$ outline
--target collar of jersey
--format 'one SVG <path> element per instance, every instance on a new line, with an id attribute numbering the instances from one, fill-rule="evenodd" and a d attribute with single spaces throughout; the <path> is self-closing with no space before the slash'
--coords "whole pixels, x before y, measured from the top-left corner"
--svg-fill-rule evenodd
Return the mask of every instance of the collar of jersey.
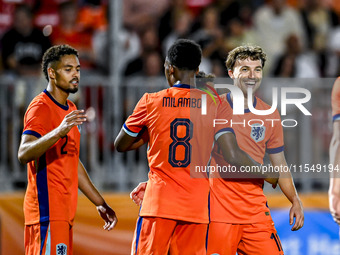
<path id="1" fill-rule="evenodd" d="M 174 84 L 173 87 L 184 88 L 191 89 L 189 88 L 194 88 L 194 87 L 187 84 Z"/>
<path id="2" fill-rule="evenodd" d="M 51 94 L 45 89 L 43 92 L 58 106 L 64 110 L 68 110 L 69 109 L 69 105 L 67 104 L 66 106 L 61 104 L 55 100 Z"/>
<path id="3" fill-rule="evenodd" d="M 232 109 L 233 107 L 233 103 L 231 97 L 231 95 L 230 91 L 227 95 L 227 100 L 229 104 L 231 107 Z M 255 96 L 254 95 L 253 107 L 255 108 L 257 103 L 257 100 Z M 244 110 L 244 113 L 249 113 L 250 111 L 248 108 Z"/>

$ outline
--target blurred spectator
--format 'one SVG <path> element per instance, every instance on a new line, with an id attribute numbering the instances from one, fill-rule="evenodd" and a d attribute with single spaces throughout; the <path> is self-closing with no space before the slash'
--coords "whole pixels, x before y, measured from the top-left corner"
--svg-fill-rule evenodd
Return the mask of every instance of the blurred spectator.
<path id="1" fill-rule="evenodd" d="M 144 54 L 144 55 L 142 59 L 142 69 L 138 72 L 134 73 L 131 77 L 140 77 L 144 78 L 149 77 L 155 77 L 162 76 L 164 70 L 163 67 L 164 61 L 161 55 L 158 51 L 151 51 Z"/>
<path id="2" fill-rule="evenodd" d="M 189 34 L 190 34 L 193 22 L 193 18 L 189 12 L 185 10 L 181 10 L 183 11 L 179 11 L 176 15 L 175 14 L 172 21 L 173 25 L 173 30 L 164 40 L 162 45 L 163 47 L 163 56 L 166 56 L 167 52 L 170 47 L 177 39 L 182 38 L 188 38 Z"/>
<path id="3" fill-rule="evenodd" d="M 305 4 L 301 10 L 301 14 L 306 35 L 307 35 L 307 46 L 317 54 L 318 58 L 318 63 L 322 76 L 326 75 L 327 60 L 327 56 L 326 52 L 328 35 L 331 29 L 337 25 L 338 19 L 336 13 L 329 8 L 325 6 L 321 0 L 305 0 Z"/>
<path id="4" fill-rule="evenodd" d="M 127 29 L 131 29 L 135 31 L 139 32 L 145 29 L 151 25 L 155 24 L 164 13 L 171 0 L 156 0 L 158 1 L 150 0 L 124 0 L 123 11 L 123 23 Z"/>
<path id="5" fill-rule="evenodd" d="M 131 61 L 135 59 L 139 56 L 141 46 L 140 40 L 138 36 L 135 32 L 126 30 L 127 29 L 123 29 L 119 32 L 118 37 L 120 45 L 120 50 L 118 58 L 119 60 L 119 71 L 123 72 L 126 68 L 127 64 Z M 104 74 L 108 74 L 110 65 L 109 61 L 110 55 L 110 51 L 112 48 L 109 44 L 109 35 L 107 30 L 102 31 L 98 31 L 94 34 L 93 41 L 93 47 L 95 62 L 97 67 L 100 72 Z"/>
<path id="6" fill-rule="evenodd" d="M 338 0 L 329 0 L 331 1 L 331 5 L 333 9 L 337 14 L 339 17 L 340 15 L 340 5 Z"/>
<path id="7" fill-rule="evenodd" d="M 142 71 L 145 57 L 148 53 L 155 51 L 160 52 L 160 43 L 158 38 L 157 31 L 155 27 L 151 26 L 142 32 L 141 37 L 141 46 L 139 55 L 128 63 L 124 73 L 125 77 Z"/>
<path id="8" fill-rule="evenodd" d="M 34 10 L 34 24 L 38 27 L 42 29 L 44 28 L 50 30 L 50 27 L 56 26 L 59 22 L 58 9 L 59 4 L 66 0 L 37 0 L 35 1 Z"/>
<path id="9" fill-rule="evenodd" d="M 11 28 L 12 22 L 12 18 L 15 8 L 16 1 L 0 1 L 0 37 L 8 30 Z"/>
<path id="10" fill-rule="evenodd" d="M 266 66 L 267 68 L 271 66 L 275 57 L 282 54 L 285 48 L 285 43 L 287 36 L 291 34 L 296 34 L 299 38 L 299 40 L 304 46 L 305 42 L 305 38 L 300 17 L 296 10 L 295 10 L 285 5 L 286 0 L 270 0 L 269 3 L 261 7 L 255 12 L 254 17 L 254 26 L 258 45 L 264 48 L 267 54 L 267 60 L 268 64 Z M 268 73 L 268 69 L 264 68 L 265 73 Z"/>
<path id="11" fill-rule="evenodd" d="M 79 15 L 79 25 L 83 31 L 93 34 L 92 39 L 92 47 L 95 66 L 100 73 L 105 75 L 109 74 L 110 63 L 109 62 L 111 46 L 110 48 L 110 39 L 108 27 L 108 22 L 110 17 L 107 5 L 100 0 L 86 0 L 84 5 L 81 9 Z M 119 71 L 125 70 L 127 62 L 137 57 L 140 51 L 140 41 L 138 36 L 135 32 L 126 30 L 123 27 L 118 34 L 118 38 L 120 45 L 119 60 Z"/>
<path id="12" fill-rule="evenodd" d="M 218 9 L 220 12 L 219 17 L 220 23 L 222 27 L 226 27 L 229 23 L 232 20 L 236 18 L 240 18 L 240 13 L 241 5 L 240 1 L 232 0 L 217 0 L 215 4 Z"/>
<path id="13" fill-rule="evenodd" d="M 219 12 L 215 7 L 211 6 L 211 7 L 205 9 L 202 14 L 201 21 L 201 27 L 196 31 L 192 34 L 191 39 L 197 42 L 202 48 L 202 53 L 203 55 L 201 67 L 203 71 L 207 73 L 211 72 L 212 65 L 211 60 L 220 60 L 222 65 L 227 53 L 223 49 L 223 32 L 219 24 Z"/>
<path id="14" fill-rule="evenodd" d="M 340 76 L 340 25 L 338 25 L 338 26 L 331 30 L 330 35 L 329 33 L 328 48 L 330 51 L 330 57 L 329 62 L 330 62 L 328 66 L 326 75 L 330 77 L 335 77 Z M 339 18 L 340 20 L 340 15 Z"/>
<path id="15" fill-rule="evenodd" d="M 186 5 L 184 0 L 170 0 L 170 4 L 164 14 L 160 17 L 159 22 L 159 26 L 158 31 L 159 39 L 161 42 L 171 33 L 174 28 L 174 21 L 178 19 L 179 14 L 182 13 L 189 12 L 189 10 Z"/>
<path id="16" fill-rule="evenodd" d="M 147 77 L 151 77 L 160 76 L 163 74 L 163 61 L 162 56 L 156 51 L 154 51 L 147 54 L 144 59 L 143 68 L 143 72 L 140 74 Z"/>
<path id="17" fill-rule="evenodd" d="M 40 75 L 41 71 L 40 64 L 44 53 L 51 45 L 49 39 L 43 35 L 41 31 L 33 26 L 33 15 L 29 6 L 27 5 L 18 5 L 15 10 L 13 20 L 13 27 L 5 33 L 1 41 L 1 50 L 4 69 L 6 71 L 13 71 L 20 75 Z"/>
<path id="18" fill-rule="evenodd" d="M 317 65 L 317 61 L 315 53 L 310 51 L 303 52 L 299 38 L 294 34 L 290 34 L 285 41 L 286 43 L 286 48 L 282 55 L 278 57 L 277 62 L 274 66 L 273 71 L 273 76 L 277 77 L 281 77 L 294 78 L 292 77 L 301 78 L 315 78 L 320 77 L 320 73 Z"/>
<path id="19" fill-rule="evenodd" d="M 98 31 L 98 30 L 102 31 L 107 29 L 108 22 L 107 19 L 107 5 L 103 4 L 103 1 L 99 0 L 85 0 L 83 5 L 80 9 L 78 20 L 79 24 L 86 30 L 88 30 L 92 32 Z"/>
<path id="20" fill-rule="evenodd" d="M 255 36 L 253 30 L 247 29 L 243 22 L 236 18 L 229 22 L 228 28 L 228 32 L 224 40 L 224 46 L 227 52 L 241 45 L 251 44 L 255 44 L 256 41 Z"/>
<path id="21" fill-rule="evenodd" d="M 215 59 L 211 61 L 211 72 L 215 75 L 217 76 L 215 77 L 224 77 L 228 76 L 228 72 L 226 68 L 225 69 L 225 65 L 224 67 L 222 62 L 221 64 L 221 61 Z"/>
<path id="22" fill-rule="evenodd" d="M 79 53 L 79 59 L 83 70 L 84 69 L 91 69 L 95 67 L 95 61 L 94 54 L 92 46 L 92 31 L 86 30 L 78 20 L 78 16 L 79 12 L 78 7 L 76 3 L 72 1 L 67 1 L 59 4 L 59 19 L 60 23 L 55 27 L 53 29 L 51 36 L 52 42 L 54 45 L 61 44 L 67 44 L 77 49 Z"/>
<path id="23" fill-rule="evenodd" d="M 196 16 L 200 15 L 202 10 L 203 10 L 214 2 L 216 0 L 186 0 L 186 4 L 187 6 L 195 16 Z"/>

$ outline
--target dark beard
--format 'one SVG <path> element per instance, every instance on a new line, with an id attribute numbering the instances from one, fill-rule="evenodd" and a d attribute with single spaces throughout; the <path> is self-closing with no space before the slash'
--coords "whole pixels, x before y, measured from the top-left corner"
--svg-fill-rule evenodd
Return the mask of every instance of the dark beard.
<path id="1" fill-rule="evenodd" d="M 64 91 L 68 93 L 74 94 L 78 91 L 78 87 L 74 87 L 76 88 L 69 88 L 65 90 Z"/>

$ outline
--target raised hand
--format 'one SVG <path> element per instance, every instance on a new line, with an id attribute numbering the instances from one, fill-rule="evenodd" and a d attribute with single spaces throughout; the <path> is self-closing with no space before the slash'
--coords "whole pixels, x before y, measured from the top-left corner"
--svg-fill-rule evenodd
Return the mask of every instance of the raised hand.
<path id="1" fill-rule="evenodd" d="M 63 121 L 61 123 L 58 127 L 58 134 L 62 137 L 66 136 L 71 129 L 75 126 L 83 124 L 87 119 L 84 110 L 77 110 L 73 111 L 64 117 Z"/>

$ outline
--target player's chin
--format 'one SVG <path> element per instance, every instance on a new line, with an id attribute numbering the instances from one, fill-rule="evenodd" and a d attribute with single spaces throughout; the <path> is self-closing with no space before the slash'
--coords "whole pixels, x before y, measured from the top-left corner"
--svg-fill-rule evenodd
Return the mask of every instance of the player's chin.
<path id="1" fill-rule="evenodd" d="M 78 87 L 71 87 L 73 88 L 69 88 L 68 91 L 69 93 L 74 94 L 78 91 Z"/>

